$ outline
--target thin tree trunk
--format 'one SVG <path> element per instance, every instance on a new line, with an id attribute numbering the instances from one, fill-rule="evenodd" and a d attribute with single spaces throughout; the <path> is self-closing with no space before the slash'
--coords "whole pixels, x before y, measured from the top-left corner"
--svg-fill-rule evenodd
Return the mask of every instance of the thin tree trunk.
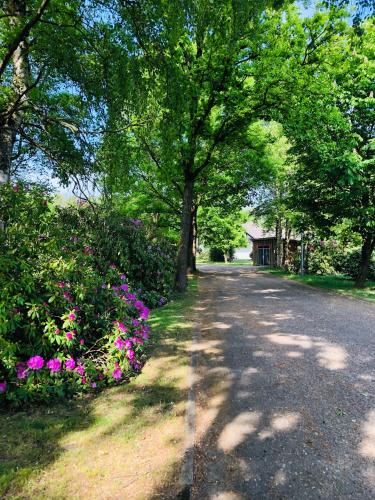
<path id="1" fill-rule="evenodd" d="M 359 288 L 363 288 L 367 279 L 372 255 L 375 245 L 375 235 L 371 234 L 367 234 L 364 238 L 361 251 L 360 267 L 358 275 L 356 279 L 355 285 Z"/>
<path id="2" fill-rule="evenodd" d="M 189 172 L 185 173 L 185 178 L 183 196 L 182 216 L 181 221 L 180 238 L 177 257 L 176 270 L 175 287 L 177 291 L 182 292 L 186 290 L 187 284 L 187 274 L 189 250 L 189 237 L 192 224 L 192 212 L 193 198 L 194 182 L 193 178 Z"/>
<path id="3" fill-rule="evenodd" d="M 27 99 L 27 90 L 30 77 L 30 72 L 28 60 L 28 52 L 29 48 L 27 40 L 25 39 L 20 41 L 12 56 L 13 71 L 11 88 L 13 96 L 9 103 L 0 115 L 0 183 L 6 183 L 10 181 L 11 166 L 13 150 L 16 139 L 17 133 L 21 125 L 24 111 L 25 103 Z M 26 13 L 26 0 L 8 0 L 5 5 L 5 11 L 10 17 L 11 26 L 16 29 L 24 24 Z"/>
<path id="4" fill-rule="evenodd" d="M 281 268 L 282 264 L 282 249 L 283 245 L 282 236 L 282 227 L 281 220 L 278 216 L 276 223 L 276 266 Z"/>
<path id="5" fill-rule="evenodd" d="M 286 222 L 285 227 L 285 238 L 283 250 L 283 260 L 282 264 L 284 268 L 287 268 L 289 264 L 290 250 L 290 245 L 291 229 L 288 223 L 289 222 Z"/>
<path id="6" fill-rule="evenodd" d="M 188 267 L 188 273 L 197 273 L 196 263 L 197 243 L 197 208 L 198 207 L 194 206 L 192 212 L 192 217 L 191 226 L 189 234 L 189 246 Z"/>

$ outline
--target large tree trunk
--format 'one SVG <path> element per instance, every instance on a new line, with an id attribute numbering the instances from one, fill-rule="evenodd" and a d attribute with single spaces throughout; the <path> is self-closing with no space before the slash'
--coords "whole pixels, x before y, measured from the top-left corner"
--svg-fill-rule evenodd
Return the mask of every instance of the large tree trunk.
<path id="1" fill-rule="evenodd" d="M 193 196 L 194 182 L 193 178 L 188 171 L 185 175 L 181 224 L 179 245 L 176 266 L 176 270 L 175 287 L 177 291 L 182 292 L 186 290 L 187 284 L 188 254 L 189 256 L 189 237 L 192 224 L 192 214 Z"/>
<path id="2" fill-rule="evenodd" d="M 282 264 L 283 253 L 282 228 L 281 219 L 277 217 L 276 226 L 276 266 L 281 268 Z"/>
<path id="3" fill-rule="evenodd" d="M 196 273 L 197 271 L 196 265 L 197 243 L 197 208 L 198 207 L 194 206 L 192 212 L 192 217 L 189 235 L 189 245 L 188 266 L 188 270 L 187 268 L 188 273 Z"/>
<path id="4" fill-rule="evenodd" d="M 20 41 L 11 58 L 13 67 L 13 71 L 11 88 L 12 92 L 10 100 L 7 106 L 2 110 L 0 110 L 0 183 L 6 183 L 10 181 L 11 165 L 14 145 L 17 137 L 17 133 L 21 125 L 27 96 L 27 91 L 30 78 L 30 72 L 28 60 L 28 52 L 29 48 L 27 39 Z M 5 4 L 5 13 L 10 16 L 10 24 L 16 30 L 24 24 L 24 20 L 26 16 L 26 0 L 8 0 Z"/>
<path id="5" fill-rule="evenodd" d="M 361 288 L 365 287 L 366 278 L 367 280 L 372 255 L 375 245 L 375 235 L 371 234 L 368 234 L 364 237 L 361 252 L 361 256 L 359 273 L 356 279 L 356 287 Z"/>

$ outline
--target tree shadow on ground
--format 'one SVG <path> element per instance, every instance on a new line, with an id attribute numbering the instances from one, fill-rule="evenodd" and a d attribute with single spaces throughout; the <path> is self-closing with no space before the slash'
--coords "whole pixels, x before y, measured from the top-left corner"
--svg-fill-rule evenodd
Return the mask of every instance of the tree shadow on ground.
<path id="1" fill-rule="evenodd" d="M 233 287 L 233 279 L 227 280 L 228 271 L 215 270 L 214 278 L 201 274 L 201 288 L 197 303 L 204 305 L 200 319 L 203 326 L 199 349 L 199 365 L 197 386 L 199 410 L 195 451 L 194 487 L 181 492 L 180 498 L 208 499 L 293 498 L 372 498 L 375 493 L 375 459 L 374 420 L 368 397 L 375 376 L 370 355 L 355 356 L 353 342 L 358 342 L 358 332 L 350 331 L 344 316 L 337 314 L 338 329 L 343 337 L 331 336 L 331 316 L 335 313 L 328 304 L 320 304 L 320 294 L 291 285 L 271 286 L 268 277 L 263 289 L 246 286 L 242 280 L 240 288 Z M 155 491 L 155 498 L 176 498 L 167 484 Z M 269 299 L 283 295 L 283 309 L 279 310 Z M 231 269 L 230 273 L 242 274 L 238 279 L 251 278 L 250 273 Z M 218 324 L 218 311 L 225 302 L 228 315 L 221 314 Z M 312 316 L 314 309 L 318 314 L 319 322 Z M 180 462 L 175 464 L 176 472 L 182 468 Z"/>

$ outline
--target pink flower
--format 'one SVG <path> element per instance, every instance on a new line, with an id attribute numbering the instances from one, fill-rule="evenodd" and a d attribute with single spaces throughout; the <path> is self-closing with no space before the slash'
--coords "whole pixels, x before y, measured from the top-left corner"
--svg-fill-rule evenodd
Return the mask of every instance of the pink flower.
<path id="1" fill-rule="evenodd" d="M 142 310 L 144 306 L 142 302 L 140 300 L 136 300 L 134 303 L 134 308 L 135 306 L 138 310 Z"/>
<path id="2" fill-rule="evenodd" d="M 82 377 L 81 381 L 84 386 L 87 382 L 87 379 L 84 377 Z"/>
<path id="3" fill-rule="evenodd" d="M 85 370 L 84 366 L 80 365 L 78 365 L 76 369 L 76 371 L 79 375 L 83 376 L 85 372 Z"/>
<path id="4" fill-rule="evenodd" d="M 2 393 L 6 392 L 7 388 L 7 383 L 6 381 L 2 381 L 1 383 L 0 381 L 0 393 Z"/>
<path id="5" fill-rule="evenodd" d="M 91 385 L 91 387 L 95 389 L 97 386 L 98 385 L 94 382 L 92 382 Z"/>
<path id="6" fill-rule="evenodd" d="M 110 267 L 111 269 L 115 269 L 118 267 L 114 264 L 110 264 L 109 268 Z"/>
<path id="7" fill-rule="evenodd" d="M 72 296 L 69 292 L 65 291 L 63 295 L 63 296 L 67 301 L 71 302 L 73 299 L 72 300 Z"/>
<path id="8" fill-rule="evenodd" d="M 69 340 L 72 340 L 74 335 L 73 332 L 69 331 L 71 332 L 67 332 L 66 334 L 66 338 Z"/>
<path id="9" fill-rule="evenodd" d="M 126 332 L 127 330 L 124 324 L 120 322 L 118 322 L 117 327 L 118 325 L 118 329 L 122 332 Z"/>
<path id="10" fill-rule="evenodd" d="M 83 250 L 83 253 L 87 255 L 92 255 L 93 253 L 93 249 L 89 246 L 85 246 Z"/>
<path id="11" fill-rule="evenodd" d="M 147 320 L 149 317 L 150 311 L 147 307 L 143 307 L 143 308 L 140 313 L 140 319 L 145 320 Z"/>
<path id="12" fill-rule="evenodd" d="M 129 360 L 133 360 L 135 358 L 135 354 L 134 350 L 130 349 L 127 352 L 126 356 Z"/>
<path id="13" fill-rule="evenodd" d="M 127 339 L 125 342 L 125 347 L 128 349 L 130 349 L 132 346 L 133 345 L 131 340 Z"/>
<path id="14" fill-rule="evenodd" d="M 57 283 L 57 285 L 59 288 L 63 288 L 65 287 L 65 283 L 62 281 L 61 281 Z"/>
<path id="15" fill-rule="evenodd" d="M 55 329 L 55 334 L 58 335 L 61 333 L 61 330 L 58 328 Z"/>
<path id="16" fill-rule="evenodd" d="M 44 361 L 42 357 L 38 355 L 32 357 L 28 360 L 27 365 L 30 369 L 35 370 L 40 370 L 44 365 Z"/>
<path id="17" fill-rule="evenodd" d="M 112 372 L 112 377 L 115 379 L 120 379 L 122 376 L 122 372 L 119 366 L 117 365 L 113 371 Z"/>
<path id="18" fill-rule="evenodd" d="M 72 312 L 68 315 L 68 319 L 71 321 L 74 321 L 76 318 L 76 314 L 73 312 Z"/>
<path id="19" fill-rule="evenodd" d="M 17 378 L 20 379 L 25 379 L 27 376 L 27 366 L 25 363 L 21 362 L 20 362 L 16 364 Z"/>
<path id="20" fill-rule="evenodd" d="M 75 360 L 71 357 L 67 359 L 65 363 L 65 366 L 68 371 L 73 371 L 75 367 Z"/>
<path id="21" fill-rule="evenodd" d="M 55 358 L 48 361 L 46 366 L 50 369 L 51 373 L 55 373 L 60 371 L 62 363 L 60 359 L 56 358 Z"/>
<path id="22" fill-rule="evenodd" d="M 101 373 L 99 373 L 98 378 L 100 381 L 104 379 L 104 375 Z"/>
<path id="23" fill-rule="evenodd" d="M 80 339 L 80 345 L 84 345 L 85 344 L 85 340 L 84 339 Z"/>
<path id="24" fill-rule="evenodd" d="M 118 349 L 120 350 L 124 349 L 125 345 L 125 343 L 119 336 L 114 342 L 114 346 Z"/>

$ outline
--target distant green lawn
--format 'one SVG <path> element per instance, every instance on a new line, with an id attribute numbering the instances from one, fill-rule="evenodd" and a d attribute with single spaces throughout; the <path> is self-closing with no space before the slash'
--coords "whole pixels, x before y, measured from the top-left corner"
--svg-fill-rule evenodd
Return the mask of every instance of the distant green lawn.
<path id="1" fill-rule="evenodd" d="M 221 266 L 226 265 L 234 266 L 253 265 L 252 261 L 249 259 L 237 259 L 234 261 L 226 263 L 224 262 L 214 262 L 210 261 L 207 259 L 197 259 L 197 264 L 204 264 Z"/>
<path id="2" fill-rule="evenodd" d="M 262 271 L 275 275 L 303 283 L 313 286 L 330 290 L 343 294 L 371 301 L 375 301 L 375 281 L 367 281 L 365 288 L 361 289 L 355 288 L 354 280 L 344 275 L 333 275 L 329 276 L 311 275 L 300 276 L 300 275 L 288 273 L 283 271 L 269 268 L 270 269 L 262 269 Z"/>

